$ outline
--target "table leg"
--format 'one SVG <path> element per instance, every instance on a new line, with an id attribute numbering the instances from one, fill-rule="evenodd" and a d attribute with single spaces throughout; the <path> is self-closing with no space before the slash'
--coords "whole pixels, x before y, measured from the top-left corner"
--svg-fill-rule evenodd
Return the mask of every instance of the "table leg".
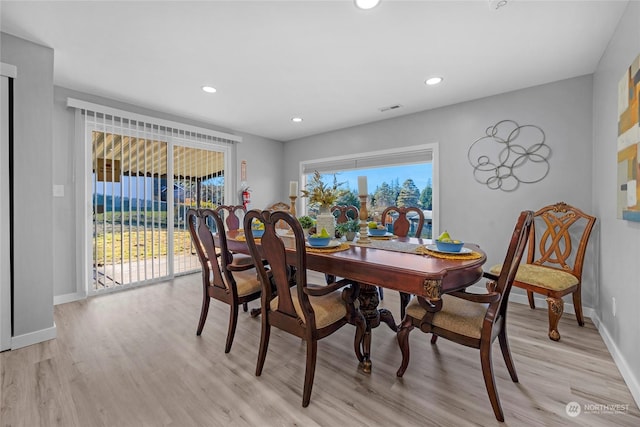
<path id="1" fill-rule="evenodd" d="M 379 301 L 378 291 L 376 286 L 360 284 L 359 303 L 360 301 L 360 310 L 364 317 L 366 322 L 366 327 L 364 336 L 362 341 L 363 353 L 364 357 L 360 365 L 364 373 L 370 373 L 372 364 L 370 359 L 371 339 L 371 330 L 379 326 L 381 321 L 387 324 L 392 331 L 397 332 L 397 326 L 391 312 L 386 309 L 378 309 Z"/>

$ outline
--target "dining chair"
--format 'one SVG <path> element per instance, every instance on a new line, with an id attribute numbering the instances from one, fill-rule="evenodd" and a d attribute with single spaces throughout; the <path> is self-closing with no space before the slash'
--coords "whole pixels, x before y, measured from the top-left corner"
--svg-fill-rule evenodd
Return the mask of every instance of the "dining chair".
<path id="1" fill-rule="evenodd" d="M 225 354 L 230 351 L 234 338 L 237 322 L 239 306 L 260 298 L 261 285 L 254 270 L 244 269 L 239 269 L 232 272 L 229 268 L 232 256 L 227 248 L 225 227 L 219 215 L 213 209 L 188 209 L 187 214 L 187 222 L 189 226 L 189 231 L 198 255 L 202 268 L 203 297 L 200 318 L 196 332 L 199 337 L 204 327 L 207 317 L 211 298 L 224 302 L 230 306 L 230 315 L 225 350 Z M 210 227 L 214 223 L 219 237 L 219 255 Z M 258 313 L 252 312 L 252 316 Z"/>
<path id="2" fill-rule="evenodd" d="M 330 208 L 331 213 L 333 214 L 336 219 L 336 223 L 339 224 L 345 223 L 350 220 L 359 218 L 359 210 L 356 206 L 352 205 L 335 205 Z M 331 275 L 325 274 L 325 277 L 327 284 L 335 281 L 335 276 Z"/>
<path id="3" fill-rule="evenodd" d="M 397 334 L 397 338 L 402 354 L 402 361 L 396 375 L 401 378 L 406 371 L 409 361 L 409 333 L 415 327 L 426 333 L 432 333 L 431 343 L 435 345 L 438 335 L 461 345 L 479 349 L 482 371 L 486 388 L 496 419 L 504 422 L 504 417 L 495 382 L 492 361 L 492 342 L 498 337 L 503 357 L 512 381 L 519 382 L 510 351 L 506 329 L 506 319 L 509 294 L 524 251 L 533 219 L 533 211 L 523 211 L 517 220 L 503 264 L 506 268 L 502 269 L 499 276 L 484 272 L 483 276 L 491 280 L 487 283 L 487 294 L 477 294 L 460 291 L 443 295 L 441 299 L 432 303 L 419 296 L 408 305 L 406 315 Z"/>
<path id="4" fill-rule="evenodd" d="M 513 285 L 526 290 L 530 307 L 535 310 L 534 293 L 545 295 L 548 306 L 548 314 L 549 320 L 548 335 L 551 340 L 557 341 L 561 338 L 558 329 L 558 323 L 564 311 L 564 296 L 571 294 L 577 322 L 580 326 L 584 326 L 581 296 L 582 272 L 588 241 L 596 219 L 577 208 L 561 202 L 541 208 L 534 215 L 534 222 L 531 231 L 526 261 L 519 269 Z M 503 267 L 499 264 L 492 267 L 490 271 L 497 275 Z"/>
<path id="5" fill-rule="evenodd" d="M 262 321 L 260 345 L 256 369 L 256 376 L 260 376 L 265 362 L 272 326 L 301 338 L 306 342 L 306 364 L 302 404 L 303 408 L 309 405 L 314 378 L 317 354 L 317 341 L 331 334 L 348 323 L 356 326 L 356 333 L 354 341 L 355 354 L 359 362 L 363 360 L 361 345 L 365 330 L 365 319 L 353 303 L 357 300 L 359 288 L 357 284 L 345 287 L 349 283 L 343 280 L 326 285 L 313 285 L 307 282 L 307 255 L 303 231 L 297 219 L 288 212 L 280 211 L 275 212 L 252 210 L 245 215 L 244 226 L 249 250 L 254 259 L 262 287 L 261 307 L 262 311 Z M 259 247 L 250 225 L 254 219 L 260 221 L 265 225 Z M 279 236 L 277 225 L 284 222 L 292 231 L 293 235 Z M 264 258 L 270 267 L 268 271 L 260 261 Z M 283 239 L 292 245 L 287 250 Z M 272 286 L 277 290 L 274 294 Z"/>
<path id="6" fill-rule="evenodd" d="M 214 209 L 223 221 L 227 231 L 235 231 L 239 230 L 246 211 L 245 205 L 221 205 Z M 242 271 L 254 268 L 252 256 L 248 255 L 235 253 L 229 253 L 231 261 L 226 267 L 231 271 Z M 243 305 L 243 311 L 248 311 L 248 304 L 245 302 Z"/>
<path id="7" fill-rule="evenodd" d="M 359 210 L 356 206 L 350 205 L 335 205 L 331 207 L 331 212 L 336 218 L 336 223 L 339 224 L 344 223 L 352 219 L 359 219 Z"/>
<path id="8" fill-rule="evenodd" d="M 393 234 L 399 237 L 407 237 L 411 230 L 411 224 L 407 214 L 412 212 L 416 214 L 418 219 L 418 224 L 415 233 L 415 237 L 419 238 L 421 236 L 425 220 L 423 211 L 416 207 L 402 207 L 390 206 L 385 209 L 382 214 L 382 225 L 386 225 L 394 215 L 392 214 L 397 214 L 397 218 L 392 222 L 393 226 Z M 406 308 L 411 298 L 411 294 L 400 292 L 400 306 L 401 318 L 404 318 Z M 383 290 L 379 286 L 379 290 L 382 300 L 383 298 Z"/>

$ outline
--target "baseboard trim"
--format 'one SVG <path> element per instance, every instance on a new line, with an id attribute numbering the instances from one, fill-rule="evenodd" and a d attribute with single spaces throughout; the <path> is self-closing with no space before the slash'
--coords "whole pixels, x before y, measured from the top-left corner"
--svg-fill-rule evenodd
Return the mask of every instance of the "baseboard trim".
<path id="1" fill-rule="evenodd" d="M 621 374 L 637 406 L 640 407 L 640 381 L 635 377 L 626 360 L 615 343 L 606 327 L 597 315 L 597 313 L 590 317 L 600 334 L 606 346 Z M 618 402 L 623 404 L 627 402 Z"/>
<path id="2" fill-rule="evenodd" d="M 54 323 L 52 327 L 29 333 L 12 337 L 11 344 L 11 350 L 13 350 L 56 338 L 57 334 L 57 329 L 54 321 Z"/>
<path id="3" fill-rule="evenodd" d="M 54 305 L 57 305 L 80 300 L 86 299 L 86 294 L 79 292 L 74 292 L 76 293 L 72 293 L 54 296 Z"/>

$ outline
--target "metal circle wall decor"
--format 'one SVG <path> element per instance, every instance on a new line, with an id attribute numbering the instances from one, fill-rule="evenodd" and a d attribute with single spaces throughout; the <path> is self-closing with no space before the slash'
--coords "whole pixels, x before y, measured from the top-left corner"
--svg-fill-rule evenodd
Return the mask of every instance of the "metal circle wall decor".
<path id="1" fill-rule="evenodd" d="M 545 141 L 545 133 L 540 127 L 533 125 L 520 125 L 512 120 L 503 120 L 486 129 L 485 135 L 473 142 L 468 151 L 468 161 L 474 169 L 474 179 L 494 190 L 498 189 L 509 192 L 517 189 L 521 183 L 529 184 L 538 182 L 546 177 L 550 169 L 549 158 L 552 151 Z"/>

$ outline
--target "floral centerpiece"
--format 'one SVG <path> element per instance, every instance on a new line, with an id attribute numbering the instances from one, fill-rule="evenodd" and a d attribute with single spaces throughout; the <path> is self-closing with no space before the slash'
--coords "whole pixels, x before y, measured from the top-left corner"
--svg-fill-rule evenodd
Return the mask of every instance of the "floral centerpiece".
<path id="1" fill-rule="evenodd" d="M 310 180 L 306 185 L 306 190 L 301 190 L 302 196 L 308 198 L 311 205 L 314 205 L 326 210 L 330 209 L 344 192 L 345 191 L 339 188 L 343 183 L 338 182 L 335 173 L 333 176 L 333 184 L 329 185 L 323 182 L 321 175 L 318 171 L 315 171 Z"/>
<path id="2" fill-rule="evenodd" d="M 337 201 L 341 197 L 345 191 L 339 188 L 343 183 L 338 182 L 335 173 L 333 176 L 333 184 L 330 185 L 323 182 L 321 174 L 316 170 L 306 185 L 306 189 L 301 191 L 303 197 L 308 198 L 310 205 L 318 207 L 320 212 L 317 216 L 316 227 L 319 233 L 324 227 L 331 237 L 335 235 L 335 217 L 331 214 L 330 209 Z"/>

